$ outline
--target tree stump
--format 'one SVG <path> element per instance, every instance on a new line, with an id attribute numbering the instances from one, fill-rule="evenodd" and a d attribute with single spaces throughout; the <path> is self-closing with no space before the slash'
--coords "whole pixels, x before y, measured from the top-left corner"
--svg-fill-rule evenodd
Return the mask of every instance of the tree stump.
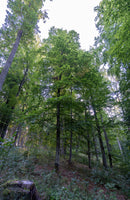
<path id="1" fill-rule="evenodd" d="M 1 186 L 0 187 L 0 200 L 41 200 L 39 195 L 37 191 L 34 183 L 28 180 L 23 180 L 21 181 L 9 181 L 4 184 Z"/>

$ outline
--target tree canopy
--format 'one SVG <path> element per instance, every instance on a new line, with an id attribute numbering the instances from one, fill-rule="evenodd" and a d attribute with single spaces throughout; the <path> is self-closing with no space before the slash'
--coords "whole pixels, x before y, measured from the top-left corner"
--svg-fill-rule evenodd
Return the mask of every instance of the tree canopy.
<path id="1" fill-rule="evenodd" d="M 18 155 L 22 156 L 23 162 L 27 159 L 32 159 L 31 155 L 35 155 L 32 166 L 40 160 L 42 153 L 41 166 L 49 154 L 49 164 L 53 156 L 53 165 L 55 170 L 58 175 L 61 168 L 61 163 L 68 162 L 69 168 L 73 167 L 73 163 L 79 164 L 81 159 L 83 164 L 87 165 L 93 176 L 101 176 L 101 168 L 103 173 L 101 182 L 112 173 L 119 170 L 124 179 L 122 180 L 128 181 L 129 161 L 129 122 L 130 118 L 129 113 L 129 37 L 129 2 L 125 0 L 102 0 L 95 10 L 97 12 L 96 25 L 100 35 L 95 40 L 95 46 L 86 51 L 81 49 L 79 40 L 81 36 L 74 30 L 69 31 L 61 28 L 52 27 L 49 31 L 48 38 L 41 41 L 39 35 L 38 22 L 41 17 L 44 21 L 47 17 L 46 11 L 42 11 L 44 1 L 40 0 L 8 0 L 8 9 L 5 23 L 0 29 L 0 66 L 0 140 L 1 160 L 0 169 L 6 170 L 6 156 L 10 159 L 10 152 L 7 151 L 14 148 Z M 107 187 L 120 187 L 115 180 L 107 183 Z M 99 171 L 93 172 L 96 166 L 98 166 Z M 21 168 L 21 173 L 24 173 Z"/>

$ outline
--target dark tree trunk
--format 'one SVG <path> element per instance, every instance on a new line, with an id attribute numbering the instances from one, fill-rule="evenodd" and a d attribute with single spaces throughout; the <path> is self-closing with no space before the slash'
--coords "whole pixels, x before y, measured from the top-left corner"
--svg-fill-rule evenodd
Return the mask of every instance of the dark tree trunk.
<path id="1" fill-rule="evenodd" d="M 91 167 L 91 159 L 90 146 L 90 140 L 89 131 L 87 136 L 88 150 L 88 165 L 90 169 Z"/>
<path id="2" fill-rule="evenodd" d="M 19 124 L 16 130 L 16 134 L 14 140 L 14 146 L 16 146 L 17 140 L 19 137 L 20 132 L 21 134 L 21 124 Z"/>
<path id="3" fill-rule="evenodd" d="M 88 150 L 87 148 L 88 161 L 88 165 L 90 169 L 91 167 L 91 159 L 90 146 L 90 140 L 89 129 L 87 132 L 87 142 Z M 85 121 L 87 124 L 87 119 L 86 106 L 85 109 Z"/>
<path id="4" fill-rule="evenodd" d="M 113 165 L 112 166 L 112 161 L 111 150 L 108 137 L 107 138 L 107 134 L 105 128 L 103 124 L 103 119 L 101 114 L 100 113 L 102 124 L 103 129 L 106 142 L 108 153 L 109 162 L 111 169 Z"/>
<path id="5" fill-rule="evenodd" d="M 26 80 L 27 73 L 28 73 L 29 66 L 28 64 L 26 69 L 25 69 L 23 78 L 20 83 L 19 86 L 18 93 L 17 91 L 16 97 L 18 97 L 24 84 Z"/>
<path id="6" fill-rule="evenodd" d="M 70 145 L 69 158 L 69 164 L 73 163 L 72 162 L 72 145 L 73 133 L 71 129 L 70 136 Z"/>
<path id="7" fill-rule="evenodd" d="M 56 140 L 56 150 L 55 165 L 55 169 L 58 174 L 59 169 L 59 165 L 60 155 L 60 102 L 58 102 L 57 105 L 57 125 Z M 60 97 L 60 88 L 58 88 L 57 97 Z M 60 75 L 59 80 L 61 80 L 61 76 Z"/>
<path id="8" fill-rule="evenodd" d="M 106 169 L 107 167 L 107 163 L 106 158 L 105 151 L 102 138 L 101 131 L 97 116 L 96 110 L 93 102 L 92 101 L 93 112 L 94 110 L 94 115 L 96 123 L 97 130 L 98 134 L 98 138 L 99 138 L 100 145 L 102 156 L 103 165 Z"/>
<path id="9" fill-rule="evenodd" d="M 0 136 L 3 140 L 4 139 L 8 125 L 8 124 L 10 120 L 8 119 L 6 120 L 1 120 L 0 127 Z"/>
<path id="10" fill-rule="evenodd" d="M 71 164 L 72 160 L 72 143 L 73 135 L 72 128 L 71 126 L 70 139 L 70 144 L 69 157 L 69 164 Z M 72 110 L 71 112 L 71 118 L 72 116 Z M 72 123 L 71 122 L 71 124 L 72 124 Z"/>
<path id="11" fill-rule="evenodd" d="M 16 53 L 17 49 L 19 45 L 20 40 L 22 36 L 23 31 L 21 30 L 19 30 L 17 34 L 17 37 L 11 52 L 5 65 L 0 75 L 0 91 L 2 91 L 2 87 L 6 78 L 6 77 L 8 73 L 8 71 L 13 61 L 13 59 Z"/>
<path id="12" fill-rule="evenodd" d="M 66 143 L 65 145 L 66 141 L 64 130 L 64 123 L 63 119 L 61 123 L 60 124 L 61 134 L 60 147 L 61 145 L 60 149 L 61 155 L 63 155 L 65 158 L 66 150 L 66 145 L 65 147 Z"/>
<path id="13" fill-rule="evenodd" d="M 96 138 L 94 132 L 93 130 L 93 140 L 95 151 L 97 163 L 99 161 L 98 154 L 97 145 L 96 141 L 97 143 Z"/>
<path id="14" fill-rule="evenodd" d="M 56 172 L 60 171 L 59 170 L 59 164 L 60 150 L 60 104 L 58 101 L 57 108 L 57 127 L 56 142 L 56 151 L 55 166 Z M 58 89 L 58 93 L 60 96 L 60 89 Z"/>
<path id="15" fill-rule="evenodd" d="M 71 164 L 72 160 L 72 143 L 73 137 L 72 124 L 72 101 L 71 103 L 71 114 L 70 112 L 71 118 L 70 120 L 71 124 L 70 122 L 71 126 L 70 137 L 70 146 L 69 159 L 69 164 Z M 72 87 L 71 89 L 71 98 L 72 96 Z"/>
<path id="16" fill-rule="evenodd" d="M 66 151 L 67 145 L 67 138 L 65 136 L 64 141 L 64 156 L 66 156 L 67 150 Z"/>

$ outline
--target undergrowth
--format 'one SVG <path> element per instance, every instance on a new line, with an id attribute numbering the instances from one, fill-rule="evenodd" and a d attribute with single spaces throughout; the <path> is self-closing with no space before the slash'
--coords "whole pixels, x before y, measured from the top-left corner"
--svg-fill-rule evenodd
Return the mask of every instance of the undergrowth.
<path id="1" fill-rule="evenodd" d="M 21 180 L 28 179 L 34 182 L 42 198 L 48 200 L 106 200 L 111 199 L 109 200 L 114 200 L 118 199 L 117 194 L 121 193 L 118 191 L 124 192 L 125 195 L 129 196 L 129 190 L 127 186 L 129 183 L 127 179 L 122 175 L 117 173 L 113 170 L 108 170 L 108 171 L 98 168 L 93 168 L 90 173 L 88 178 L 88 176 L 83 174 L 84 178 L 77 178 L 75 175 L 74 167 L 68 170 L 65 165 L 63 170 L 66 170 L 66 176 L 61 174 L 63 173 L 56 174 L 52 166 L 54 162 L 54 154 L 46 151 L 42 149 L 40 150 L 34 149 L 31 151 L 23 150 L 16 148 L 5 147 L 7 149 L 1 149 L 0 160 L 0 184 L 1 184 L 8 180 L 16 179 Z M 69 177 L 69 170 L 71 170 L 73 176 Z"/>

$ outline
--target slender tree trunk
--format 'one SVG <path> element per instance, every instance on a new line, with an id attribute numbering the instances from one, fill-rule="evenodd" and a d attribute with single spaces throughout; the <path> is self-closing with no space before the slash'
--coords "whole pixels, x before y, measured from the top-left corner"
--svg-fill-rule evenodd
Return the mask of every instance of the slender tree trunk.
<path id="1" fill-rule="evenodd" d="M 56 150 L 55 165 L 55 169 L 58 174 L 59 170 L 59 166 L 60 154 L 60 102 L 58 102 L 57 105 L 57 125 L 56 140 Z M 57 97 L 60 97 L 60 88 L 58 88 Z M 61 76 L 60 74 L 59 80 L 61 80 Z"/>
<path id="2" fill-rule="evenodd" d="M 17 91 L 16 97 L 18 97 L 24 84 L 26 80 L 27 73 L 28 73 L 29 66 L 28 64 L 26 69 L 25 69 L 23 78 L 20 83 L 19 86 L 18 93 Z"/>
<path id="3" fill-rule="evenodd" d="M 16 143 L 20 133 L 21 133 L 21 124 L 19 124 L 16 130 L 16 133 L 14 141 L 14 146 L 16 146 Z"/>
<path id="4" fill-rule="evenodd" d="M 22 132 L 21 130 L 18 135 L 17 144 L 19 148 L 20 146 L 21 143 L 20 143 Z"/>
<path id="5" fill-rule="evenodd" d="M 89 129 L 87 132 L 87 143 L 88 147 L 87 151 L 88 159 L 88 165 L 90 169 L 91 167 L 91 159 L 90 146 L 90 140 Z M 86 106 L 85 107 L 85 121 L 87 124 L 87 119 Z"/>
<path id="6" fill-rule="evenodd" d="M 64 156 L 66 156 L 67 150 L 66 151 L 67 145 L 67 138 L 65 136 L 64 141 Z"/>
<path id="7" fill-rule="evenodd" d="M 58 103 L 57 106 L 57 127 L 56 142 L 56 151 L 55 166 L 56 172 L 60 171 L 59 170 L 59 165 L 60 151 L 60 103 Z M 58 94 L 60 94 L 60 89 L 58 89 Z"/>
<path id="8" fill-rule="evenodd" d="M 71 122 L 71 126 L 70 137 L 70 146 L 69 159 L 69 164 L 71 164 L 72 160 L 72 143 L 73 137 L 72 124 L 72 101 L 71 104 L 71 120 L 70 118 Z M 71 89 L 71 98 L 72 96 L 72 87 Z"/>
<path id="9" fill-rule="evenodd" d="M 72 162 L 72 145 L 73 133 L 71 129 L 70 136 L 70 146 L 69 159 L 69 164 L 73 163 Z"/>
<path id="10" fill-rule="evenodd" d="M 3 140 L 5 136 L 6 135 L 6 131 L 8 126 L 8 124 L 10 120 L 8 119 L 6 120 L 1 120 L 0 127 L 0 136 Z"/>
<path id="11" fill-rule="evenodd" d="M 97 130 L 98 134 L 99 142 L 100 142 L 100 146 L 102 154 L 102 157 L 103 165 L 106 169 L 107 167 L 107 163 L 106 158 L 105 151 L 102 138 L 101 131 L 98 120 L 96 110 L 94 105 L 92 101 L 93 112 L 94 110 L 94 115 L 96 123 Z"/>
<path id="12" fill-rule="evenodd" d="M 93 139 L 95 151 L 96 157 L 97 162 L 99 162 L 98 154 L 97 145 L 96 141 L 97 143 L 96 138 L 93 130 Z"/>
<path id="13" fill-rule="evenodd" d="M 107 134 L 104 126 L 103 125 L 103 119 L 101 114 L 100 113 L 102 124 L 103 129 L 106 142 L 108 153 L 109 162 L 111 169 L 113 165 L 112 166 L 112 161 L 111 150 L 108 137 L 107 138 Z"/>
<path id="14" fill-rule="evenodd" d="M 6 78 L 6 77 L 8 73 L 8 71 L 12 63 L 14 57 L 16 53 L 17 49 L 19 45 L 20 40 L 22 36 L 23 31 L 21 30 L 19 30 L 17 34 L 17 37 L 11 52 L 5 65 L 0 75 L 0 91 L 2 91 L 2 87 Z"/>
<path id="15" fill-rule="evenodd" d="M 90 169 L 91 167 L 91 159 L 90 146 L 90 140 L 89 131 L 87 136 L 88 150 L 88 165 Z"/>
<path id="16" fill-rule="evenodd" d="M 117 136 L 117 140 L 120 151 L 123 157 L 123 151 L 118 137 Z"/>
<path id="17" fill-rule="evenodd" d="M 63 127 L 60 129 L 62 130 L 61 133 L 61 139 L 60 144 L 61 148 L 60 149 L 61 155 L 64 155 L 64 145 L 63 132 Z"/>

